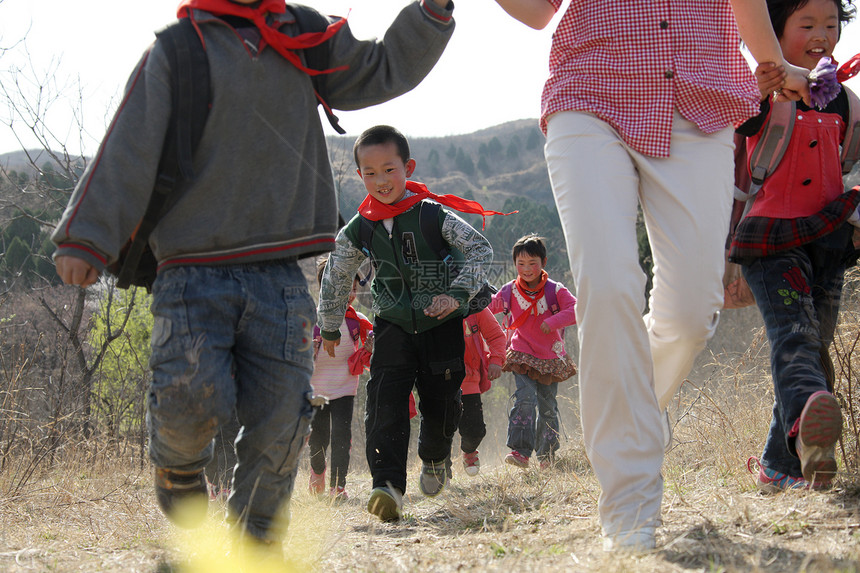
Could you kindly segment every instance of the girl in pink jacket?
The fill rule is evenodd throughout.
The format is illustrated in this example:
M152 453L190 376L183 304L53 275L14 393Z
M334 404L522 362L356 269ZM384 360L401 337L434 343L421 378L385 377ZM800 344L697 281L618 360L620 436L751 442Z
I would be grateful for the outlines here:
M509 342L503 370L515 372L516 389L513 398L514 404L509 414L507 444L511 451L505 458L506 462L519 467L527 467L533 450L537 454L542 469L549 466L559 446L559 418L556 397L558 383L576 374L576 366L566 353L564 345L564 327L576 324L574 306L577 300L562 284L550 280L545 270L547 250L542 238L532 234L523 237L515 243L512 254L517 270L517 278L495 294L489 308L492 313L505 313Z
M462 412L459 425L464 468L467 475L473 476L478 474L480 465L477 449L486 434L481 394L489 390L492 381L501 376L506 347L504 332L491 311L486 308L479 312L471 315L463 320L465 344L465 352L464 359L466 371L465 377L461 385Z

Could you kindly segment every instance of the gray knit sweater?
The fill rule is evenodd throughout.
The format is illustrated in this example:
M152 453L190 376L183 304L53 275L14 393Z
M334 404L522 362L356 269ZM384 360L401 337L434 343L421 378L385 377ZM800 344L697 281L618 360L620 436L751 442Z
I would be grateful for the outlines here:
M154 229L149 241L161 267L182 264L232 264L304 256L333 249L337 222L337 203L323 130L309 76L299 71L269 46L257 55L228 24L206 12L193 12L201 31L210 65L212 105L194 161L195 178ZM55 255L73 255L88 261L100 270L113 262L140 219L152 191L171 108L171 76L166 56L157 41L146 53L130 77L124 98L94 158L89 163L52 238L59 247ZM348 111L381 103L413 89L429 72L443 52L454 28L450 11L419 0L403 9L381 40L358 41L346 24L331 40L330 67L349 67L326 78L329 105ZM293 36L299 32L288 9L281 30Z

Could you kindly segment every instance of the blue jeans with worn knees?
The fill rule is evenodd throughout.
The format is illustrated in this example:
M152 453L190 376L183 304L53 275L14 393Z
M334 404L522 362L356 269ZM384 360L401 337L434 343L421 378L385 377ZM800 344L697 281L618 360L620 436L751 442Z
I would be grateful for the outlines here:
M533 451L542 458L552 455L559 447L559 417L556 397L558 388L557 384L541 384L522 374L515 373L516 390L513 396L514 404L510 411L506 446L529 458Z
M268 263L224 266L187 266L166 269L159 274L153 288L152 379L147 416L150 438L150 456L155 466L184 471L201 470L212 456L212 439L218 426L227 423L235 410L241 428L236 443L237 460L227 518L257 538L275 538L283 534L301 448L308 433L312 415L310 379L313 367L312 330L315 319L315 308L304 277L295 260Z
M823 357L829 361L828 349L832 342L836 325L845 268L841 250L819 248L815 242L804 246L758 259L742 268L763 318L771 348L771 369L775 394L772 420L761 458L762 464L771 469L796 477L802 475L800 462L796 454L794 439L788 435L811 394L818 391L831 389L832 380L828 381L828 366Z

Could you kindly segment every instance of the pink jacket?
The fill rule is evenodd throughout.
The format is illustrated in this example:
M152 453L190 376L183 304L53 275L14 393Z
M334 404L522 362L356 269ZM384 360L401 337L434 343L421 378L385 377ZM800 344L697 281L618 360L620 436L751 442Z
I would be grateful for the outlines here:
M478 330L473 333L466 318L463 320L465 344L465 353L464 357L466 373L461 386L463 395L481 393L489 389L491 383L487 377L487 368L489 364L495 364L500 366L504 363L506 346L506 338L504 332L493 314L487 307L475 315ZM479 345L482 350L480 354L478 350Z
M556 296L560 311L554 315L550 312L544 296L538 302L538 316L530 315L521 326L513 332L509 346L511 350L525 353L540 359L553 359L566 355L562 328L576 324L574 306L577 300L561 283L557 283ZM513 318L504 320L504 324L508 324L519 317L530 306L514 287L511 294L510 313ZM494 315L503 312L504 306L501 290L494 295L488 308ZM547 335L541 331L540 325L545 321L552 330Z

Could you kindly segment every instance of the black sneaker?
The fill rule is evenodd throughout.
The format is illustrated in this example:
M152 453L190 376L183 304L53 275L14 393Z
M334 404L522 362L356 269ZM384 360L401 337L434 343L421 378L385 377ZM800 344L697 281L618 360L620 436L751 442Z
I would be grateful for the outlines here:
M181 472L160 468L155 468L155 485L156 497L161 510L168 519L176 525L182 528L189 529L199 527L205 519L207 512L209 496L206 478L203 471L195 472Z

